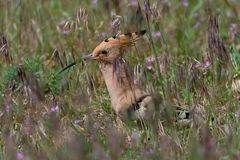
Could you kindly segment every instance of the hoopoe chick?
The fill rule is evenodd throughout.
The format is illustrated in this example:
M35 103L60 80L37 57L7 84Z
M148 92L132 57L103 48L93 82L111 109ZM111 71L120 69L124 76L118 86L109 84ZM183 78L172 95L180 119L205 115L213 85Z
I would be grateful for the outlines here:
M128 120L136 119L141 120L147 120L153 118L155 113L155 105L152 96L146 93L137 87L133 82L130 77L126 63L123 59L124 50L128 47L133 46L136 41L147 32L144 29L143 31L123 34L118 36L119 37L114 36L110 38L106 39L102 42L94 49L92 53L88 55L83 57L83 60L97 60L100 64L100 68L108 90L110 96L112 108L115 114L120 117L123 121Z

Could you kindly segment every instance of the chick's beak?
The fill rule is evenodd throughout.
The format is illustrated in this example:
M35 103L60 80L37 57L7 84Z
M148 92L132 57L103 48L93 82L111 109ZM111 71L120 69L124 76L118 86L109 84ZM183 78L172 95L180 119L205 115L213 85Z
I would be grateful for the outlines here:
M82 57L82 60L86 61L89 60L94 60L94 56L93 58L92 54L88 54L90 55L86 55Z

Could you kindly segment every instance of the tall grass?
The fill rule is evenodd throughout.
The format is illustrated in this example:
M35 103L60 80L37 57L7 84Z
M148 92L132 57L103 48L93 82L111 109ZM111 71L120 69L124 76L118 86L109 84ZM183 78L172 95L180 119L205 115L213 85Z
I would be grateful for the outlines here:
M0 105L0 159L147 159L240 159L240 139L239 84L240 49L239 18L239 5L238 0L208 1L180 0L127 0L119 1L97 0L75 1L54 0L48 1L17 0L13 1L0 0ZM147 29L147 35L132 48L128 50L125 58L132 69L138 64L142 70L139 80L145 90L163 96L164 104L168 106L177 105L190 110L193 116L191 125L187 127L181 127L173 122L164 124L157 136L147 140L146 132L139 131L135 123L125 124L116 123L111 110L109 96L96 63L85 63L80 60L82 56L92 51L97 44L106 38L119 32L136 31L142 29ZM60 72L65 66L77 61L77 65ZM148 57L154 58L149 62Z

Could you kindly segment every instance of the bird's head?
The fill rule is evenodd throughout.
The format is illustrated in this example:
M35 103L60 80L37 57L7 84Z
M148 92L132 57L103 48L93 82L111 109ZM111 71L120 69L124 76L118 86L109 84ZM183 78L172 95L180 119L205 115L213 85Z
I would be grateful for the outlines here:
M122 56L123 52L123 50L127 47L132 46L140 37L146 33L146 30L142 30L142 31L131 33L122 34L118 36L114 36L110 38L106 39L102 42L95 48L91 54L84 56L83 55L83 60L96 60L100 62L107 63L111 63L115 61L117 59Z

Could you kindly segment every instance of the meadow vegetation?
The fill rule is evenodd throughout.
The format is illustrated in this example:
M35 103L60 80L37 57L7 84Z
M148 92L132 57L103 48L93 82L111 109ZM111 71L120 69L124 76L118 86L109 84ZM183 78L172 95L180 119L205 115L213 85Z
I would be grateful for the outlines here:
M11 0L0 0L0 159L49 159L54 160L65 159L121 159L205 159L240 159L240 78L240 5L239 0L139 0L73 0L69 1L61 0ZM89 53L102 41L106 38L121 33L138 31L146 28L147 33L135 46L128 50L124 57L131 69L139 67L140 72L135 72L133 79L150 93L161 95L164 104L170 107L174 105L180 106L193 113L200 112L191 118L191 124L185 128L172 121L159 126L159 134L151 139L146 138L147 132L139 130L135 122L127 124L117 125L111 110L109 95L96 62L85 63L81 60L82 56ZM75 61L76 65L63 71L63 69Z

